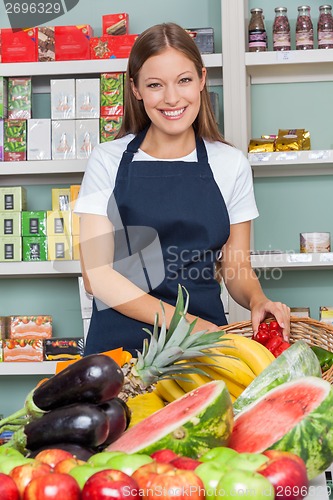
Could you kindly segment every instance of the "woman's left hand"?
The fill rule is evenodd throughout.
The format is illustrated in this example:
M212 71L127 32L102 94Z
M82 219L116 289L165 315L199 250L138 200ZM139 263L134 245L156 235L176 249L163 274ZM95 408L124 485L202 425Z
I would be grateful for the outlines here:
M283 337L285 341L289 341L290 335L290 308L286 304L279 302L274 302L267 299L265 302L258 303L252 308L251 313L252 326L254 334L256 334L258 330L259 324L264 321L268 317L273 316L276 320L282 329Z

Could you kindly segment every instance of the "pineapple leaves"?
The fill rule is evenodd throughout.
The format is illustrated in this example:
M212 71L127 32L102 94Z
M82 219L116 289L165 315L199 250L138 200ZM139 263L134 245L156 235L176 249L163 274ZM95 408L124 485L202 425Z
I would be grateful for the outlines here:
M188 307L189 301L189 295L186 289L184 287L184 290L187 295L186 303L184 307L184 300L182 290L182 286L178 284L178 291L176 304L175 309L175 311L171 320L169 328L167 334L167 340L168 340L172 337L177 326L180 321L182 315L186 315Z

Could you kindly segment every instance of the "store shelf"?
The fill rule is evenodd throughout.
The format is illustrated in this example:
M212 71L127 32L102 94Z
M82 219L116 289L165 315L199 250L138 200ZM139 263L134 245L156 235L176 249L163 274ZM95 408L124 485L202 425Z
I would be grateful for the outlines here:
M0 362L0 376L7 375L25 375L23 376L32 375L52 375L55 373L57 362L55 361L47 361L43 362Z
M20 185L43 184L80 183L86 167L87 160L83 159L75 159L71 160L50 160L30 161L0 162L0 181L1 185Z
M300 51L293 50L284 52L280 51L270 51L258 53L245 52L245 61L247 73L250 77L252 84L281 83L304 82L329 81L333 81L333 49L329 49L323 50L315 49L313 50Z
M309 151L294 151L278 152L256 153L249 153L248 157L254 172L254 177L270 177L303 176L333 175L333 150L311 150Z
M46 261L44 262L0 262L0 278L29 278L76 277L81 275L80 261Z
M290 270L300 269L306 270L333 269L333 252L327 253L287 253L265 254L256 254L251 256L251 261L253 269Z

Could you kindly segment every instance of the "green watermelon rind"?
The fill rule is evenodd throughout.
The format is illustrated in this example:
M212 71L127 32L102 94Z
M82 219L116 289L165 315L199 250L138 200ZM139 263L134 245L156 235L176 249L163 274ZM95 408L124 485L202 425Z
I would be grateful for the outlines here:
M145 424L149 425L150 417L148 417L124 433L130 432L133 437L133 444L132 449L124 448L122 444L122 437L110 445L107 449L125 451L128 453L139 453L150 454L157 450L165 448L173 450L175 453L193 458L198 458L212 448L219 446L227 446L233 427L233 412L232 403L229 392L223 381L219 380L210 382L201 386L203 388L208 385L215 385L216 389L210 401L195 414L189 415L185 420L183 416L181 424L178 426L173 423L164 422L166 427L168 425L173 429L149 444L140 441L140 426ZM182 404L187 398L196 397L196 394L200 394L200 387L187 394L170 404L174 405L178 403ZM163 415L164 409L160 409L156 414Z
M313 479L322 473L330 466L333 461L333 424L331 415L333 404L333 389L330 383L321 378L310 376L306 376L279 385L253 402L235 417L235 424L240 417L246 419L246 415L255 409L257 404L277 391L283 390L283 386L289 386L305 383L318 384L318 388L323 387L327 394L324 400L300 422L297 423L294 428L289 431L281 438L267 448L261 447L259 441L256 449L246 450L246 443L242 444L242 449L236 451L261 453L267 449L273 449L291 452L301 457L304 461L306 465L309 480ZM258 415L258 428L262 423L260 415Z
M321 377L322 375L320 364L317 357L306 342L302 340L298 340L293 344L279 356L268 366L253 380L236 400L233 406L235 415L242 411L250 404L265 394L270 390L286 382L305 376L310 376Z

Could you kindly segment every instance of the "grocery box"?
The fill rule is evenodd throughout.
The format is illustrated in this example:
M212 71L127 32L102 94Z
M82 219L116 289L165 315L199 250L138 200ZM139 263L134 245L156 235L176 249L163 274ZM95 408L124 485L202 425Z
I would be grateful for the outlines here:
M70 187L68 188L52 188L52 210L57 211L69 211L71 208L71 189Z
M38 27L38 62L47 62L55 60L55 30L54 26L44 26Z
M1 76L0 79L0 118L7 118L8 106L8 79L5 77Z
M0 212L0 237L5 236L21 236L21 212L3 211L5 212Z
M2 341L3 343L3 362L40 362L44 360L44 356L43 341L40 339L22 339L18 340L12 339L7 339Z
M78 185L71 185L70 188L70 193L71 215L71 231L72 235L79 235L80 231L80 219L79 215L75 214L74 211L76 201L78 197L80 188L82 186Z
M114 139L120 128L122 123L122 116L104 116L100 118L100 143L108 142Z
M51 116L52 120L75 119L75 79L66 78L68 79L51 79L50 83L51 95Z
M296 317L310 317L310 308L308 307L291 307L290 310L290 315Z
M129 33L129 15L126 13L113 13L107 14L102 16L102 35L123 35Z
M328 324L333 325L333 306L330 307L326 306L320 306L319 315L319 319L320 321Z
M34 28L20 29L1 29L2 47L2 63L21 62L36 62L38 59L38 45L37 41L38 37L37 28L33 27Z
M58 361L75 360L79 359L83 357L84 349L84 339L81 337L69 337L67 338L56 338L46 339L44 342L44 360L49 361Z
M47 217L46 221L47 233L48 236L53 235L51 236L62 235L71 235L71 215L70 211L47 211Z
M27 160L51 160L51 119L29 119L27 122Z
M20 316L8 316L8 337L11 339L46 339L52 337L52 316L48 315Z
M102 73L101 76L100 85L101 113L100 111L101 116L106 116L123 115L123 86L124 78L123 73Z
M22 236L46 236L46 211L22 211L21 215L22 225Z
M76 200L77 200L81 186L82 185L76 184L74 185L70 185L70 202L71 210L74 210Z
M52 261L61 260L71 260L72 258L71 239L71 235L64 235L62 236L48 236L48 260Z
M22 238L17 236L5 236L0 238L0 262L20 262L22 259Z
M76 159L87 159L90 155L95 146L99 143L99 119L75 119L76 133Z
M78 236L80 233L80 216L73 212L71 212L71 232L73 236ZM76 260L75 258L74 260Z
M100 78L80 78L76 80L76 118L81 119L87 118L90 119L95 118L99 118L100 114Z
M91 26L87 24L82 25L55 26L55 61L78 60L85 60L90 59L90 39L93 35L93 30Z
M215 52L214 47L214 29L210 27L204 28L189 28L186 30L194 40L201 54L212 54Z
M75 120L52 120L52 130L51 134L52 150L52 159L55 160L76 159L75 128Z
M26 160L26 149L27 145L26 140L26 127L27 121L24 119L4 119L4 161L22 161Z
M72 235L72 259L75 260L80 260L80 246L79 235Z
M8 211L6 210L15 211L21 211L26 209L26 191L24 187L20 187L16 186L17 187L0 187L0 211Z
M8 77L8 119L27 119L31 118L32 108L32 92L31 77Z
M8 319L6 316L1 316L0 319L0 339L5 339L7 335L7 331ZM2 347L1 350L2 352Z
M47 238L42 236L23 236L22 239L22 260L30 262L35 261L47 261Z
M122 58L128 58L134 43L138 36L137 34L131 34L129 35L110 36L94 37L90 39L91 59L99 59Z
M0 119L0 161L3 161L4 159L4 123L2 119Z

